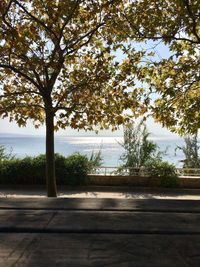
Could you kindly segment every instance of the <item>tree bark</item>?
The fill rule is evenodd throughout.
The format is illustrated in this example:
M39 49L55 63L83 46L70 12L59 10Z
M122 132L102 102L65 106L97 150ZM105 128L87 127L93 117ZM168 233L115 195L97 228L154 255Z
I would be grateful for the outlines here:
M54 147L54 114L51 109L52 108L46 107L46 176L47 192L47 196L50 197L57 197L57 190L55 174L55 166Z

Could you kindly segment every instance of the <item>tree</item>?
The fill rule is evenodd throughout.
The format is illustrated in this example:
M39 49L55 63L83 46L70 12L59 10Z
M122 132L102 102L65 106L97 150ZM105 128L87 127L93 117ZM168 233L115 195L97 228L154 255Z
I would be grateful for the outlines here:
M157 153L157 145L152 141L148 139L150 134L147 129L146 125L142 122L141 122L136 126L132 124L131 124L124 127L124 138L123 143L119 144L124 148L124 152L120 158L124 164L123 163L123 167L128 167L139 168L143 166L152 158L156 157Z
M122 1L114 0L107 1L79 0L63 1L59 0L53 1L46 0L42 1L38 0L31 1L23 0L1 0L0 5L0 95L0 114L2 118L9 116L11 122L15 120L19 126L26 126L27 120L31 119L36 128L45 123L46 127L46 161L47 195L51 197L56 195L55 167L54 158L54 130L61 128L71 127L75 129L91 130L93 127L108 128L111 124L113 129L128 120L130 116L124 111L132 107L136 115L143 111L144 107L140 106L137 98L138 92L134 87L134 78L131 74L131 67L128 60L124 60L120 63L115 60L111 50L113 31L108 26L112 17L111 15L116 12L116 8ZM131 85L134 90L127 90Z
M184 138L185 144L185 146L178 146L177 149L179 149L183 151L185 158L183 161L184 162L183 167L186 168L200 168L200 162L199 151L200 147L198 144L198 135L197 133L191 136L187 136Z
M148 90L146 98L146 103L151 105L150 110L155 120L160 122L171 130L181 134L190 133L194 134L200 127L200 65L200 4L199 0L177 0L173 1L165 0L155 0L151 1L145 0L129 1L117 14L113 20L116 31L119 40L126 40L128 36L132 42L143 42L144 52L144 56L137 71L138 80L148 85ZM167 58L163 58L149 51L150 40L152 48L156 48L161 42L169 48L171 55ZM149 97L155 100L156 101L150 101Z

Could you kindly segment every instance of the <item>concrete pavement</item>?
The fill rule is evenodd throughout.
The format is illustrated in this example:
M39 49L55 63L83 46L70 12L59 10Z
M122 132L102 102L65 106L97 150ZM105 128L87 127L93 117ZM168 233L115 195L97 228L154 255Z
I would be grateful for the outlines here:
M21 267L70 266L97 266L172 267L200 267L200 200L166 200L146 199L142 200L132 199L80 199L60 198L60 199L0 198L0 267L12 267L17 266Z
M200 200L200 189L194 189L172 188L150 188L130 186L77 186L73 187L67 186L58 187L58 196L65 198L106 198L129 199L177 199ZM0 197L17 198L24 198L31 197L38 198L38 197L42 198L46 197L46 190L45 186L33 185L29 186L21 185L0 185Z

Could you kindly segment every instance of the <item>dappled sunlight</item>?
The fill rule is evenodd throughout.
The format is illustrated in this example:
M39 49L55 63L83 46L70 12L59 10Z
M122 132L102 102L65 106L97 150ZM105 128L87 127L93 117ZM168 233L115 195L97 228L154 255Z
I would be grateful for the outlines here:
M67 198L65 199L73 198L78 199L82 198L91 199L91 198L98 199L177 199L182 200L186 199L190 200L200 200L200 190L184 190L180 191L168 190L160 190L148 189L150 190L140 188L140 189L135 188L127 191L122 188L114 189L117 191L110 190L113 188L101 188L101 190L92 190L91 188L87 190L87 188L82 189L64 190L59 191L58 198ZM1 189L0 198L17 198L22 199L27 198L32 199L30 198L38 199L36 198L42 199L46 199L46 192L41 190L17 190ZM120 190L121 189L121 193Z

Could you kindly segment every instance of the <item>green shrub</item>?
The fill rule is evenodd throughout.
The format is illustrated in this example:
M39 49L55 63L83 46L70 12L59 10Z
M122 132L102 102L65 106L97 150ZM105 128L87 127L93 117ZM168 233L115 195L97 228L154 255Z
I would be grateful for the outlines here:
M1 161L0 180L1 183L20 184L44 184L45 166L44 168L45 164L46 163L38 162L37 158L30 157L26 157L22 159L20 159L6 160L2 162Z
M176 173L176 169L174 165L162 160L158 158L154 158L156 159L151 159L146 165L147 171L148 169L148 174L152 177L160 178L160 186L163 187L174 187L178 186L178 177Z
M102 166L103 162L103 160L101 148L100 147L99 151L96 152L92 151L92 153L89 159L89 170L91 173L94 169L99 167Z
M9 153L6 152L6 148L4 146L0 145L0 162L6 160L10 160L15 158L15 157L12 153L12 148Z
M5 160L0 162L0 183L3 184L45 184L46 180L45 179L45 161L46 163L45 155L40 155L36 157L26 157L22 159L17 159ZM59 184L74 185L78 185L82 184L86 182L86 178L89 168L89 162L86 156L81 155L77 153L68 157L63 156L55 153L55 170L57 182Z
M65 163L65 177L67 184L72 185L78 185L85 184L87 175L90 168L90 166L89 161L87 157L78 153L76 153L66 158Z

